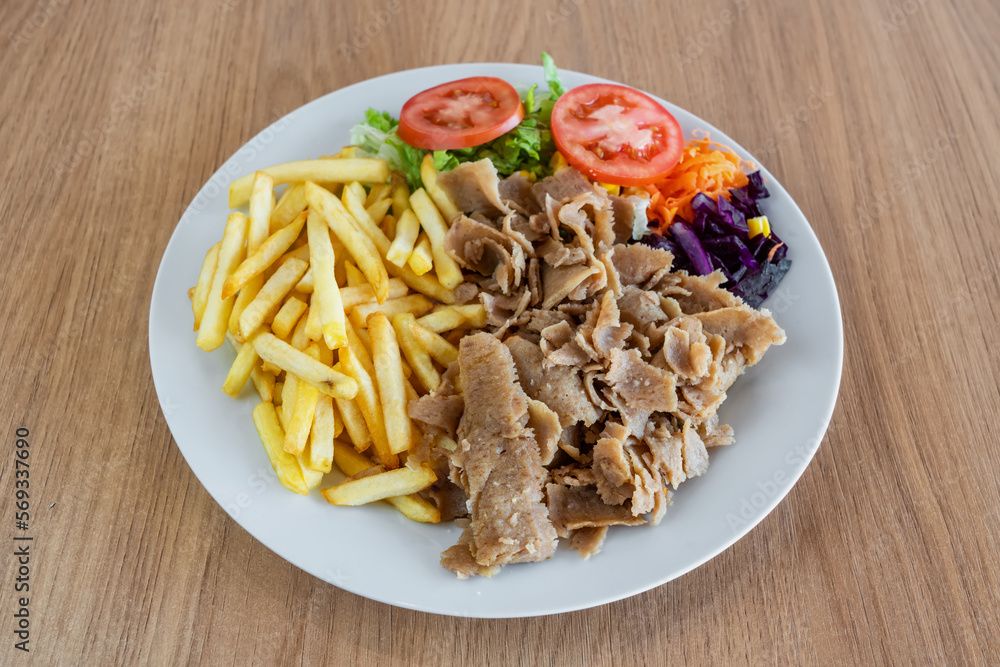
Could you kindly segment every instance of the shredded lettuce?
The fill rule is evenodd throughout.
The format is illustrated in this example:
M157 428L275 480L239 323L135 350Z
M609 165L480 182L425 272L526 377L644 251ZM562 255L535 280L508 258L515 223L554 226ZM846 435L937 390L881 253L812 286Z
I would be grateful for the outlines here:
M538 92L535 84L521 94L526 116L517 127L487 144L468 148L433 152L434 165L438 171L450 170L462 163L489 158L501 175L506 176L519 171L527 171L540 178L551 174L550 163L555 147L550 128L551 111L556 101L565 91L552 58L545 52L541 56L548 88L544 94ZM386 159L392 169L403 172L412 190L421 187L420 164L428 151L410 146L398 138L396 130L399 122L387 112L368 108L362 121L351 130L351 141L367 154Z

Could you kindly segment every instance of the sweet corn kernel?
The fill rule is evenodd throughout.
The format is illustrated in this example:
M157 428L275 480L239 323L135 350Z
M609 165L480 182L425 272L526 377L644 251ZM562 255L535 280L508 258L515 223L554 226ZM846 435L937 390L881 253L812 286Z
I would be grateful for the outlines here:
M747 223L749 231L749 238L754 238L762 233L766 237L770 237L770 230L768 218L764 216L747 219Z
M532 172L525 170L520 170L518 173L526 178L530 183L534 183L536 180L536 175Z
M621 189L619 185L606 183L599 183L599 185L608 191L612 195L618 195Z
M569 166L563 155L560 152L556 151L553 155L550 161L550 167L552 168L554 173L559 171Z

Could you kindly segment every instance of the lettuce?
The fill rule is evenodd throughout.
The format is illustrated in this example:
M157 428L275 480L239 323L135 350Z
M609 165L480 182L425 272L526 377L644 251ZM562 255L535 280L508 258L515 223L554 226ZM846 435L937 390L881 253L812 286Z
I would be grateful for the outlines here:
M522 170L541 178L551 174L550 161L556 149L550 130L551 111L556 101L565 91L552 58L546 53L541 53L548 90L543 94L537 93L537 84L521 94L526 116L518 126L494 140L483 145L467 148L433 152L434 165L440 171L447 171L465 162L477 161L486 158L490 159L500 174L506 176ZM391 168L403 172L412 190L421 187L420 164L429 151L413 147L400 140L396 131L399 122L387 112L368 109L363 120L351 130L351 141L367 154L386 159Z

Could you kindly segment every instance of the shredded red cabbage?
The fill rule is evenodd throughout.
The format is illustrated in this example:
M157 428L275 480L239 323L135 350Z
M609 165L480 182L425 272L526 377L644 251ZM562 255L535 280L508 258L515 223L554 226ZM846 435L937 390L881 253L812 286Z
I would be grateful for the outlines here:
M791 260L786 258L788 248L775 233L772 225L770 236L759 235L750 239L747 219L763 215L758 202L770 196L759 172L748 174L748 185L730 190L730 198L720 197L716 200L704 194L695 195L691 203L695 215L693 220L689 222L677 217L669 229L669 235L651 234L641 239L644 244L669 250L675 257L674 268L698 275L706 275L718 269L728 278L722 286L741 298L751 307L758 308L775 289L791 267Z

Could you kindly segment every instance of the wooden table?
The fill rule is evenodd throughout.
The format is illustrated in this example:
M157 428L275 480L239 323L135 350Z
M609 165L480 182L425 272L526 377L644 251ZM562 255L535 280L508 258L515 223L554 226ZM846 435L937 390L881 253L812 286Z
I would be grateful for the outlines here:
M90 3L62 0L10 0L0 4L4 43L0 50L0 258L0 425L4 440L0 495L7 540L13 536L16 429L29 429L31 478L30 650L43 663L118 663L557 664L980 662L999 660L1000 424L998 317L1000 162L1000 10L993 0L908 0L656 2L652 0L472 3L406 1L265 3L246 0ZM340 591L284 562L248 535L205 492L174 445L153 391L146 339L148 304L157 266L175 224L200 187L226 158L270 121L331 90L398 69L461 61L535 62L544 48L564 67L620 80L660 95L722 127L761 158L800 203L828 254L843 302L847 354L839 406L817 457L785 501L746 538L696 571L650 592L599 608L547 618L498 621L455 619L397 609ZM14 664L17 559L3 557L1 662Z

